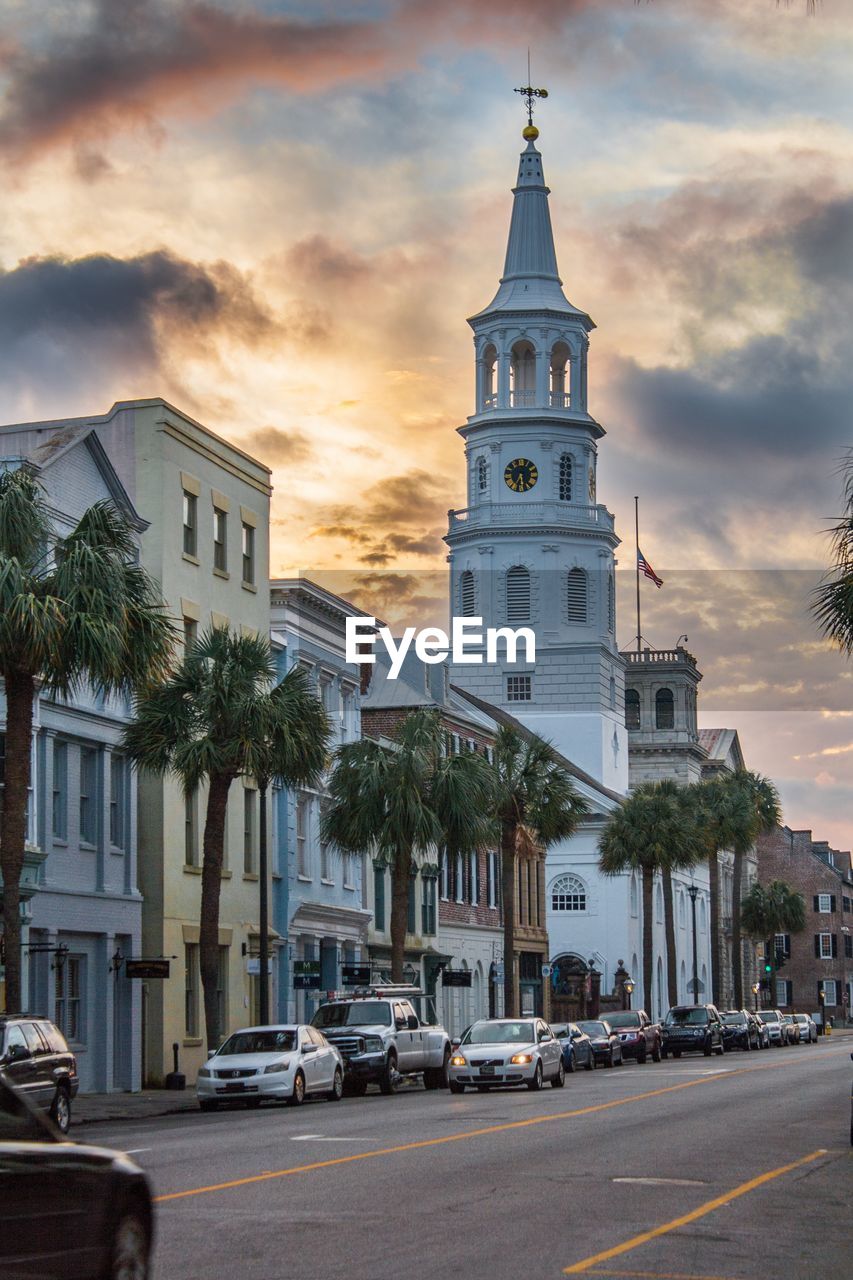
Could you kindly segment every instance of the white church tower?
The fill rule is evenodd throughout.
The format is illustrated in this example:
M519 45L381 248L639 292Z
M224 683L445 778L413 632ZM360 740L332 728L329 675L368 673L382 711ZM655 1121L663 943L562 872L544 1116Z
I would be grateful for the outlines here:
M596 501L597 447L605 431L588 412L587 359L592 319L567 300L559 277L537 129L528 122L516 186L504 270L494 300L468 321L474 332L476 367L476 410L459 430L466 445L468 507L449 513L451 615L481 617L485 627L532 627L536 637L536 662L507 662L501 647L497 663L453 667L454 683L517 716L606 788L624 794L628 784L627 736L624 719L624 672L616 641L614 553L618 543L612 515Z

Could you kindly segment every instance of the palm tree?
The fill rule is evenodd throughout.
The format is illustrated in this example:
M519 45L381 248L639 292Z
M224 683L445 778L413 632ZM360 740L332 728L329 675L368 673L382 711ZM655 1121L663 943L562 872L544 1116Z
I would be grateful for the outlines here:
M712 971L712 997L715 1004L721 1004L720 868L718 855L725 850L732 850L746 839L749 848L749 834L754 830L755 814L754 802L748 790L742 786L732 785L732 775L725 775L697 784L691 790L705 842L705 853L709 867L711 967Z
M127 754L142 768L159 776L169 772L180 778L185 795L190 796L204 780L208 785L203 847L199 950L208 1049L217 1048L220 1036L217 990L219 911L227 800L232 783L240 777L261 780L278 779L288 787L314 784L325 765L330 730L326 713L310 686L306 671L294 666L278 684L269 641L264 637L238 634L216 626L202 636L170 676L139 699L134 720L124 736Z
M776 963L775 935L779 933L799 933L805 928L805 906L802 894L793 890L786 882L776 880L766 887L757 882L751 888L743 900L741 914L742 927L749 937L765 941L767 961L770 966L770 982L771 1004L775 1001Z
M844 503L845 513L830 533L833 546L834 564L814 593L813 611L823 634L837 645L848 657L853 655L853 451L845 461Z
M667 867L691 865L705 856L705 840L688 799L687 791L668 780L662 782L648 782L638 785L621 806L611 817L599 841L599 868L607 876L618 876L629 870L638 870L642 878L642 921L643 979L645 998L649 1004L652 988L653 952L653 890L655 874Z
M101 502L88 509L70 534L57 539L41 485L29 469L22 468L0 474L0 675L4 680L6 705L5 782L0 809L0 868L3 880L3 912L6 952L6 1008L13 1011L21 1005L20 881L24 863L31 767L33 703L38 688L66 697L86 682L102 694L129 694L168 671L175 635L155 583L135 561L136 547L128 525L111 503Z
M694 839L686 845L674 845L660 867L663 894L668 998L670 1008L678 1003L678 986L672 871L688 870L704 857L704 852ZM660 794L670 796L685 807L689 824L694 814L691 792L671 779L662 779L657 784Z
M751 802L751 821L732 845L734 857L732 895L732 948L734 999L735 1007L742 1008L744 1003L741 911L744 858L760 835L774 831L781 821L781 812L778 792L772 782L764 776L748 770L738 770L731 776L730 785L745 790Z
M351 854L372 851L376 863L390 866L392 898L390 922L392 982L403 981L410 878L414 868L433 851L444 846L450 856L474 850L487 842L490 826L490 780L484 757L473 752L451 756L446 750L446 735L439 713L430 707L411 711L401 723L391 744L368 739L343 745L337 750L321 821L322 838Z
M515 954L516 866L518 857L531 856L572 835L589 808L576 789L569 772L563 767L550 744L536 734L520 731L512 726L502 726L497 733L491 764L492 810L498 822L501 855L504 944L504 1014L508 1017L516 1016Z

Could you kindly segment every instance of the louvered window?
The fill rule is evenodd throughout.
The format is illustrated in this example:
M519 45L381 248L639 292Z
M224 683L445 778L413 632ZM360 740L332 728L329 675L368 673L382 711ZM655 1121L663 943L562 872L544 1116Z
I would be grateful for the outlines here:
M567 574L567 622L582 623L587 622L588 593L586 572L580 568L574 568Z
M489 471L487 459L484 457L480 457L477 462L477 484L478 490L481 494L487 492L489 481Z
M530 605L531 601L530 576L528 569L523 566L514 566L507 571L506 578L506 614L508 623L521 623L530 621Z
M559 501L572 502L572 457L568 454L564 454L560 456L559 471Z
M471 570L466 570L461 574L460 583L460 599L462 616L469 617L475 616L476 608L476 596L474 575Z
M610 632L614 632L615 628L615 593L613 576L611 574L608 579L608 628Z

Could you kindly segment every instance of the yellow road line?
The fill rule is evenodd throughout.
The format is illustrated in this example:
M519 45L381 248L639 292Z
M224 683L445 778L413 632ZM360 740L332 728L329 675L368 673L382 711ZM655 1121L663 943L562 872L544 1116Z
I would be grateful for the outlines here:
M652 1240L699 1219L719 1208L769 1182L812 1162L826 1153L826 1149L818 1149L803 1158L760 1175L709 1201L680 1217L646 1232L640 1234L619 1245L586 1258L564 1269L563 1274L570 1275L588 1272L599 1263L624 1254Z
M718 1075L708 1076L570 1111L544 1115L434 1138L420 1140L392 1147L357 1153L280 1170L271 1171L206 1186L159 1195L154 1199L159 1203L216 1192L331 1167L423 1149L538 1125L584 1116L701 1085L715 1083L745 1073L749 1068L740 1068Z

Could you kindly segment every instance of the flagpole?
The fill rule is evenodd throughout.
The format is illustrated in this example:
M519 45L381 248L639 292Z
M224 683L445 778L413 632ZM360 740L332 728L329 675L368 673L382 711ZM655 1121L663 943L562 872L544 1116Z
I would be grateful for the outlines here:
M637 650L638 656L641 652L641 624L640 601L640 587L638 513L638 496L635 495L635 558L636 580L637 636Z

